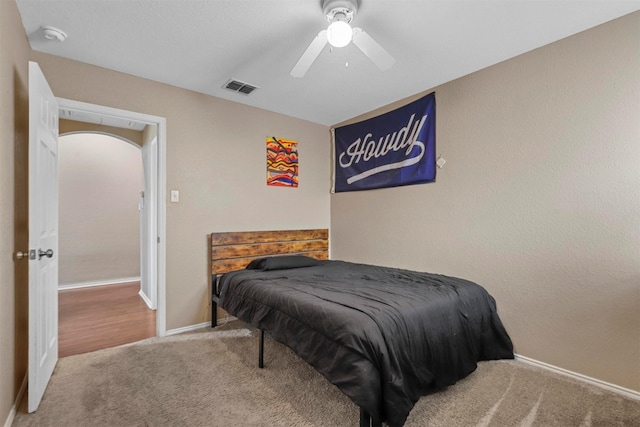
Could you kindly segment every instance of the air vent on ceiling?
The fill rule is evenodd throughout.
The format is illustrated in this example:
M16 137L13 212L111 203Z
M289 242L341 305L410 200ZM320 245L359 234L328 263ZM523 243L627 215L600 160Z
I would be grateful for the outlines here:
M224 88L247 95L248 95L258 88L257 86L253 85L233 79L232 79L225 83Z

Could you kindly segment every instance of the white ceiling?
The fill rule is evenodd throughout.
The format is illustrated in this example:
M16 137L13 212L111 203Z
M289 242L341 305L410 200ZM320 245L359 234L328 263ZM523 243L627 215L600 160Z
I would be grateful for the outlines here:
M394 67L382 72L353 45L331 51L327 46L303 78L290 77L289 72L317 33L328 25L317 0L16 0L33 50L68 58L322 124L332 125L444 83L640 9L640 1L596 0L362 0L352 24L365 30L396 59ZM252 94L245 95L224 89L224 84L232 78L258 86ZM60 28L69 35L63 43L46 40L39 28L45 25Z

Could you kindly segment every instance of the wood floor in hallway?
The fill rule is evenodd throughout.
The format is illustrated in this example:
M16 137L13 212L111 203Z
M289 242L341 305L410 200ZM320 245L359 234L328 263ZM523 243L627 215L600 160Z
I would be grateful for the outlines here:
M142 340L156 335L155 311L149 309L138 293L140 286L139 282L126 283L59 291L59 357L64 357L116 346Z

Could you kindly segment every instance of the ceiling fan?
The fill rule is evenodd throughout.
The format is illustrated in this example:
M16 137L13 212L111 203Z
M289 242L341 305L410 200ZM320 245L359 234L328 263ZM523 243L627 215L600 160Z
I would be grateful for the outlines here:
M303 77L327 43L334 47L343 47L352 42L382 70L388 70L396 60L368 34L360 28L352 28L349 24L356 14L359 0L322 0L322 10L330 24L328 28L319 32L290 72L293 77Z

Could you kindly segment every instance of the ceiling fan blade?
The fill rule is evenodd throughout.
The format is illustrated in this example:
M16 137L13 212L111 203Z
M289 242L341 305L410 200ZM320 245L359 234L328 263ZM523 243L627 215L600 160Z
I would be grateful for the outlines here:
M305 51L293 68L290 73L294 77L303 77L321 52L327 42L327 30L321 30Z
M353 43L383 71L389 69L395 63L395 59L370 36L370 35L360 28L353 28Z

